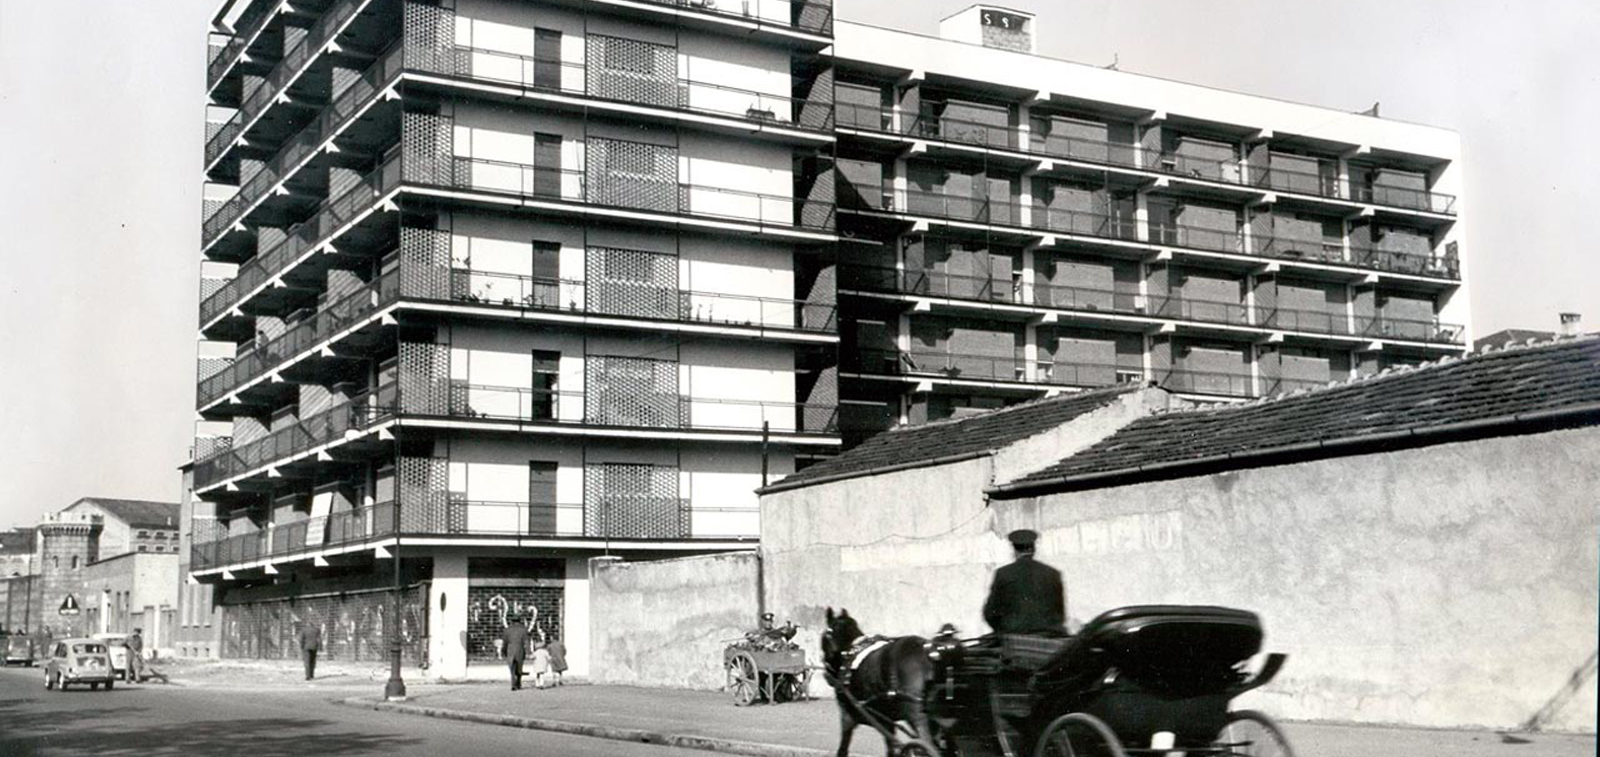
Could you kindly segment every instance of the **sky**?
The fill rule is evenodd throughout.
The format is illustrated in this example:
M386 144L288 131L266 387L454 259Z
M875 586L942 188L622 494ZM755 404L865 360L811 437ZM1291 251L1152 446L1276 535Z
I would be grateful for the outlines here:
M8 266L0 286L0 526L25 525L86 495L178 501L180 476L193 436L206 31L217 0L56 0L46 3L0 0L0 110L9 147L0 161L0 258ZM1381 102L1381 116L1453 128L1461 133L1466 168L1464 253L1469 267L1473 321L1479 335L1510 327L1554 330L1557 311L1584 312L1591 331L1600 320L1600 254L1585 220L1600 204L1600 141L1587 134L1600 124L1600 70L1593 43L1600 5L1592 0L1344 0L1322 3L1287 0L1008 0L1004 5L1036 13L1040 54L1134 72L1353 111ZM937 33L937 20L970 4L964 0L838 0L840 18L927 34Z

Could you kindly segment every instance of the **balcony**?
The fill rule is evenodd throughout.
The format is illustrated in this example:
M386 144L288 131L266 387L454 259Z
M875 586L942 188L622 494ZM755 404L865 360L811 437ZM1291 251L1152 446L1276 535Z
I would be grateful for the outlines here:
M600 501L575 503L533 503L469 500L455 493L428 491L403 497L398 507L393 501L267 527L255 532L195 543L191 548L190 571L211 571L266 561L290 560L332 549L357 546L392 538L397 529L406 537L484 536L529 539L633 540L742 540L755 535L695 533L693 515L740 511L733 508L695 507L688 499L621 494L596 497Z
M1215 229L1168 222L1164 223L1151 222L1149 226L1149 244L1172 246L1207 251L1235 254L1246 254L1243 233L1238 230L1229 230Z
M609 176L591 172L538 167L534 165L454 156L446 171L408 171L407 179L443 187L501 194L529 200L561 202L658 214L689 216L777 230L831 234L834 226L834 207L832 203L726 188L621 175Z
M1236 373L1181 369L1173 369L1162 375L1158 375L1158 386L1174 392L1233 397L1251 397L1256 396L1254 379L1247 373Z
M1442 323L1435 319L1425 320L1390 316L1380 313L1376 315L1357 315L1357 333L1363 336L1375 339L1420 342L1431 345L1464 346L1465 327L1461 325Z
M398 299L400 278L397 272L390 272L373 284L350 293L301 322L292 325L280 336L241 353L223 369L199 382L197 389L197 404L203 408L238 388L283 366Z
M245 93L233 118L223 126L211 141L225 139L230 145L237 136L250 130L260 117L291 87L319 56L327 52L329 45L372 0L338 0L283 57L257 86ZM211 162L212 147L207 143L208 166Z
M977 355L929 351L911 351L862 349L854 357L856 370L862 373L893 376L925 376L954 381L966 381L1041 384L1056 386L1092 387L1108 386L1127 381L1138 371L1121 367L1113 363L1101 363L1036 360L1031 362L1019 357Z
M837 407L828 405L719 399L685 396L671 390L638 392L606 388L592 388L586 392L558 391L452 382L448 405L423 407L407 402L404 412L407 416L638 429L656 429L759 432L766 428L773 434L837 434Z
M287 270L304 257L343 232L363 215L373 209L380 198L400 185L401 162L398 155L367 175L364 179L341 194L321 204L305 222L290 228L285 239L241 265L235 277L200 304L200 322L203 328L242 302L250 295Z
M1351 201L1352 197L1348 182L1341 180L1336 173L1313 172L1277 167L1258 167L1252 163L1250 172L1253 185L1265 189L1336 200Z
M841 288L875 292L923 295L978 302L996 302L1012 304L1025 304L1020 285L1008 278L999 279L953 274L941 271L921 270L901 270L885 267L846 265L841 268Z
M1332 379L1320 380L1293 378L1271 378L1263 377L1263 383L1267 386L1261 394L1267 396L1287 394L1292 392L1319 389L1327 386Z
M1362 202L1383 206L1444 215L1455 215L1456 196L1426 190L1377 184L1364 187L1359 186L1355 188L1356 199Z
M360 432L393 419L397 410L396 391L394 385L386 385L376 390L360 394L338 403L328 410L275 431L261 438L195 461L193 473L195 489L203 489L274 463L344 439L347 432Z
M1360 267L1386 272L1459 281L1461 277L1459 259L1452 255L1430 255L1378 249L1369 247L1352 247L1351 251L1354 264Z
M742 0L738 3L727 1L719 3L715 0L641 0L649 4L669 6L695 13L751 21L759 25L768 25L791 29L795 31L829 37L833 35L833 0Z
M632 71L541 59L535 57L456 45L453 55L428 69L431 73L509 85L535 92L558 93L737 120L740 133L748 133L750 129L791 129L830 134L834 124L834 106L830 102L806 100L688 78L664 79Z
M1136 145L1083 139L1064 135L1031 135L1024 147L1017 127L930 114L903 114L900 128L896 128L893 110L881 106L846 103L836 105L840 127L926 140L934 140L975 147L1013 151L1048 158L1127 168L1138 168L1140 148Z
M1150 296L1150 314L1159 318L1236 326L1252 326L1250 307L1241 302L1185 297L1179 293L1166 296Z
M245 50L253 46L260 34L279 13L276 8L266 7L236 31L223 46L215 47L208 60L206 86L208 91L214 90L235 67Z
M1055 233L1131 241L1138 240L1137 220L1103 213L1049 207L1035 203L1032 214L1032 225Z
M634 281L612 280L581 281L455 268L448 271L448 290L443 286L407 288L406 297L493 307L564 312L744 328L789 330L821 334L837 333L837 307L832 304L662 287Z
M1273 308L1262 314L1263 326L1268 329L1293 332L1339 336L1351 336L1351 328L1349 318L1342 305L1337 311L1282 308Z

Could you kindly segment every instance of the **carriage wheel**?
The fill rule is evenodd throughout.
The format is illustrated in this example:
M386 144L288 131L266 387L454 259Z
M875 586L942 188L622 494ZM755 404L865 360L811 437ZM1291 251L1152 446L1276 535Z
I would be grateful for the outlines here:
M1273 719L1261 712L1250 710L1241 710L1228 713L1227 723L1218 737L1216 745L1228 749L1227 754L1243 757L1294 757L1294 752L1283 732Z
M896 757L939 757L938 753L934 751L927 745L918 741L913 741L902 745L898 752L896 752Z
M760 697L758 672L753 658L748 653L738 653L727 662L727 688L732 693L735 705L747 706L755 702Z
M1034 753L1036 757L1125 757L1125 753L1117 736L1104 722L1094 716L1083 713L1072 713L1056 718L1045 728Z

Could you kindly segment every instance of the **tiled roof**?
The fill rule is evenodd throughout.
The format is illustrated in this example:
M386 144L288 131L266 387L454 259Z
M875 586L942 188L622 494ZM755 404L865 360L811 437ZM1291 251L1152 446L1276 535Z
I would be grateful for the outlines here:
M29 553L33 551L35 529L19 527L9 531L0 531L0 553Z
M93 503L133 527L172 529L177 529L181 511L179 503L172 503L138 500L112 499L89 497L78 501Z
M985 454L1058 426L1086 413L1105 407L1137 387L1118 388L1062 395L1032 401L969 416L895 428L876 435L840 455L814 464L773 484L768 490L780 490L890 469L926 464L942 459Z
M1024 496L1052 486L1080 485L1103 476L1133 478L1185 465L1211 464L1236 468L1252 466L1238 457L1283 454L1356 454L1360 443L1455 428L1460 424L1511 419L1529 421L1528 414L1589 410L1600 413L1600 338L1587 337L1481 353L1383 373L1341 385L1214 409L1174 411L1139 418L1098 443L1051 466L994 490L997 496Z

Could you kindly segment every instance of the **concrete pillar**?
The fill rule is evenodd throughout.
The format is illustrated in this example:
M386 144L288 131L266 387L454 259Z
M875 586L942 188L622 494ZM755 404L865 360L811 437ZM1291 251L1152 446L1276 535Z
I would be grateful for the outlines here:
M1032 245L1024 248L1022 253L1021 292L1021 304L1033 305L1037 302L1035 296L1037 247Z
M593 660L591 641L595 634L591 609L591 580L601 566L621 562L622 558L613 556L605 556L586 559L572 557L566 561L566 571L564 589L564 620L563 637L566 642L567 659L569 667L568 675L592 678L600 661Z
M1135 193L1135 208L1136 236L1139 241L1150 241L1152 237L1149 224L1148 192L1142 190Z
M1019 207L1018 222L1021 226L1031 228L1035 226L1033 215L1033 186L1036 173L1035 169L1026 169L1021 174L1019 184L1018 203Z
M468 558L464 555L436 555L433 559L433 580L429 587L428 606L430 634L428 656L431 676L462 681L467 676Z
M1028 101L1017 104L1017 149L1022 152L1031 152L1032 141L1031 136L1031 105Z
M903 158L897 158L894 163L894 175L892 179L893 201L895 210L905 212L909 210L909 184L907 176L907 161Z
M1038 372L1038 358L1037 325L1031 321L1024 326L1024 377L1025 381L1034 382L1039 381Z

